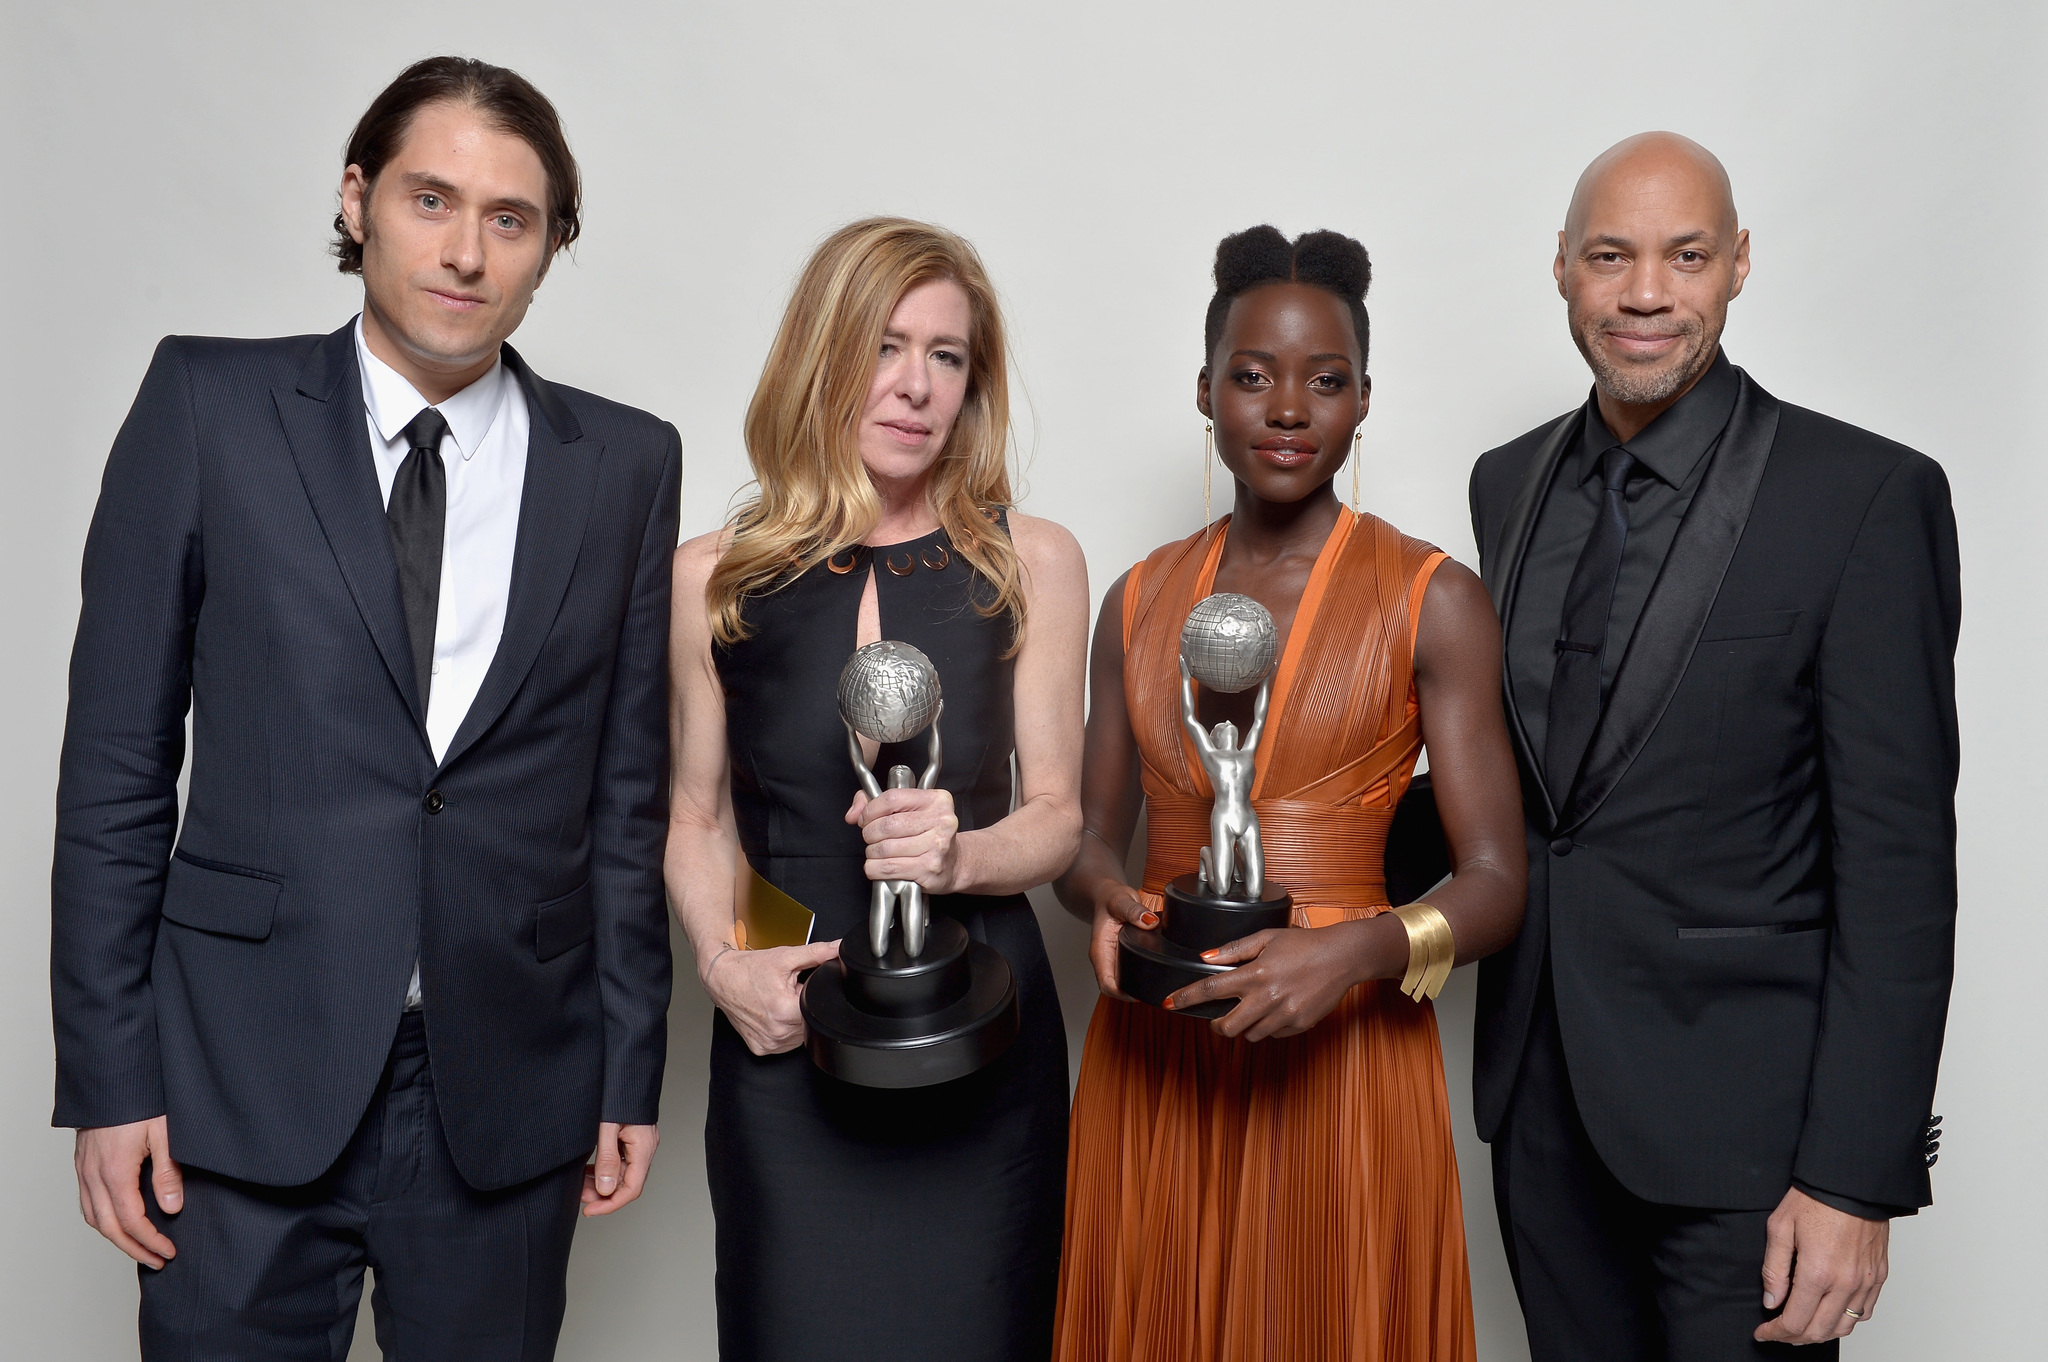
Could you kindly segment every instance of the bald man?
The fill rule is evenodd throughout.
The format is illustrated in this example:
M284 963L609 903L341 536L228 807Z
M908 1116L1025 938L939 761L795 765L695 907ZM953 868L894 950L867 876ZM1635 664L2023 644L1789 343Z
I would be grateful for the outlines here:
M1930 1112L1952 972L1957 738L1952 664L1960 614L1956 533L1942 469L1916 451L1772 397L1720 349L1726 311L1749 275L1749 245L1721 162L1687 139L1656 132L1621 142L1585 170L1569 206L1553 271L1594 388L1584 405L1481 457L1471 477L1471 505L1483 571L1506 628L1506 700L1524 779L1530 854L1529 908L1517 943L1481 964L1474 1089L1480 1132L1492 1145L1498 1210L1535 1360L1767 1358L1798 1342L1820 1357L1873 1312L1886 1271L1889 1220L1927 1204L1939 1122Z

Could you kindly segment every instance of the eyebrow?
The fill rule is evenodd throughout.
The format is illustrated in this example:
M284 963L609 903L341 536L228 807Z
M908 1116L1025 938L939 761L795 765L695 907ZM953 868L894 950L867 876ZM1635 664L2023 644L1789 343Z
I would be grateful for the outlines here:
M1700 242L1715 242L1715 233L1705 229L1697 229L1668 239L1663 245L1666 250ZM1595 249L1605 247L1614 247L1634 250L1637 244L1631 239L1602 233L1588 239L1584 249Z
M967 340L950 335L940 335L932 337L932 344L963 349L971 348ZM884 338L902 341L910 339L908 333L894 328L885 329Z
M456 186L437 176L422 172L409 172L402 177L406 187L417 190L431 190L449 198L458 199L462 197L461 192ZM541 208L530 201L516 197L505 197L494 200L494 206L511 209L536 217L541 216Z
M1241 356L1259 360L1269 363L1278 363L1277 356L1269 352L1247 349L1240 349L1232 352L1231 358L1235 359ZM1321 353L1308 356L1309 362L1318 363L1335 361L1349 365L1351 361L1349 355L1341 353Z

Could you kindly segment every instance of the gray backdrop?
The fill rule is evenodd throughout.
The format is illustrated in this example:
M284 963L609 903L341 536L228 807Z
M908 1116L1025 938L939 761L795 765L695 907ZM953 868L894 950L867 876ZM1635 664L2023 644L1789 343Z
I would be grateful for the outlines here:
M331 330L352 315L360 293L322 254L347 130L375 92L411 59L450 50L517 67L558 101L588 176L587 239L549 278L517 342L542 374L660 412L683 431L685 534L711 529L744 477L739 422L795 270L822 233L855 216L888 211L947 223L978 243L1007 302L1016 344L1027 508L1077 532L1097 592L1143 553L1198 523L1201 426L1191 402L1210 254L1219 235L1258 222L1346 230L1374 252L1375 406L1365 434L1367 506L1472 563L1465 476L1476 454L1581 401L1588 385L1549 275L1554 233L1578 169L1621 135L1666 126L1703 140L1731 169L1756 266L1726 334L1729 353L1778 395L1906 441L1941 460L1953 481L1965 558L1960 962L1939 1101L1948 1132L1932 1211L1897 1227L1891 1287L1850 1350L1858 1358L2019 1356L2048 1256L2040 1162L2043 915L2034 867L2044 809L2040 712L2041 440L2018 395L2041 392L2042 8L2034 3L1542 7L1513 4L1207 5L1040 0L1028 6L606 3L34 5L0 7L1 257L7 651L0 868L11 949L0 961L0 1352L80 1361L133 1356L133 1269L78 1220L67 1132L53 1131L45 942L52 799L81 544L106 451L161 334L254 336ZM563 1355L575 1359L711 1358L711 1224L700 1164L708 1006L685 965L676 991L663 1153L644 1201L580 1234ZM1471 973L1461 970L1439 1004L1460 1147L1482 1357L1524 1355L1467 1098ZM1093 999L1079 929L1048 902L1042 911L1076 1047Z

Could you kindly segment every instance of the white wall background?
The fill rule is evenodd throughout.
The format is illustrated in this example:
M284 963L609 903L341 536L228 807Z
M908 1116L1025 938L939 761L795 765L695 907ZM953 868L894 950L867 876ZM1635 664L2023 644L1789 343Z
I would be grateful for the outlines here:
M1253 222L1346 230L1372 249L1375 403L1365 442L1367 506L1472 562L1464 483L1475 455L1581 400L1588 383L1548 276L1554 231L1583 162L1626 133L1673 127L1717 150L1732 172L1756 265L1725 338L1731 355L1777 395L1877 430L1941 459L1953 481L1965 560L1960 960L1939 1101L1948 1128L1932 1211L1896 1227L1891 1286L1848 1350L1857 1359L2030 1355L2048 1246L2041 1160L2044 919L2037 866L2043 814L2042 437L2043 10L2037 3L1624 5L1035 3L1029 5L556 3L8 4L0 8L0 468L6 654L0 802L0 904L12 948L0 956L0 1352L81 1362L134 1355L133 1270L77 1218L67 1132L47 1129L52 1079L45 942L53 790L81 544L106 452L158 337L169 332L254 336L331 330L352 315L359 292L322 254L346 132L377 90L411 59L450 50L519 68L559 103L588 176L587 239L545 285L517 341L542 374L660 412L683 431L685 534L712 528L744 474L738 424L794 271L822 233L860 214L897 212L947 223L979 244L1008 303L1025 399L1017 416L1032 511L1071 526L1087 550L1097 592L1142 553L1198 523L1200 429L1191 396L1213 242ZM700 1159L708 1007L686 966L679 972L662 1157L642 1204L580 1232L562 1355L573 1360L712 1357L710 1218ZM1482 1357L1524 1356L1466 1090L1471 990L1463 971L1441 1005L1464 1179ZM1043 912L1076 1044L1092 1000L1078 926Z

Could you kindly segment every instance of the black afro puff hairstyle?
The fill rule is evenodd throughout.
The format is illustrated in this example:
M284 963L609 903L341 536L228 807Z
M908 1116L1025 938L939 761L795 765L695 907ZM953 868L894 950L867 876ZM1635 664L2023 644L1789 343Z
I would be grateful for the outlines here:
M1296 282L1324 288L1348 303L1359 347L1362 373L1369 354L1369 319L1364 300L1371 282L1371 264L1367 249L1355 239L1330 230L1309 231L1291 242L1272 225L1260 225L1222 239L1217 248L1214 269L1216 291L1207 309L1205 328L1205 364L1213 357L1231 304L1240 295L1260 285L1275 282Z

